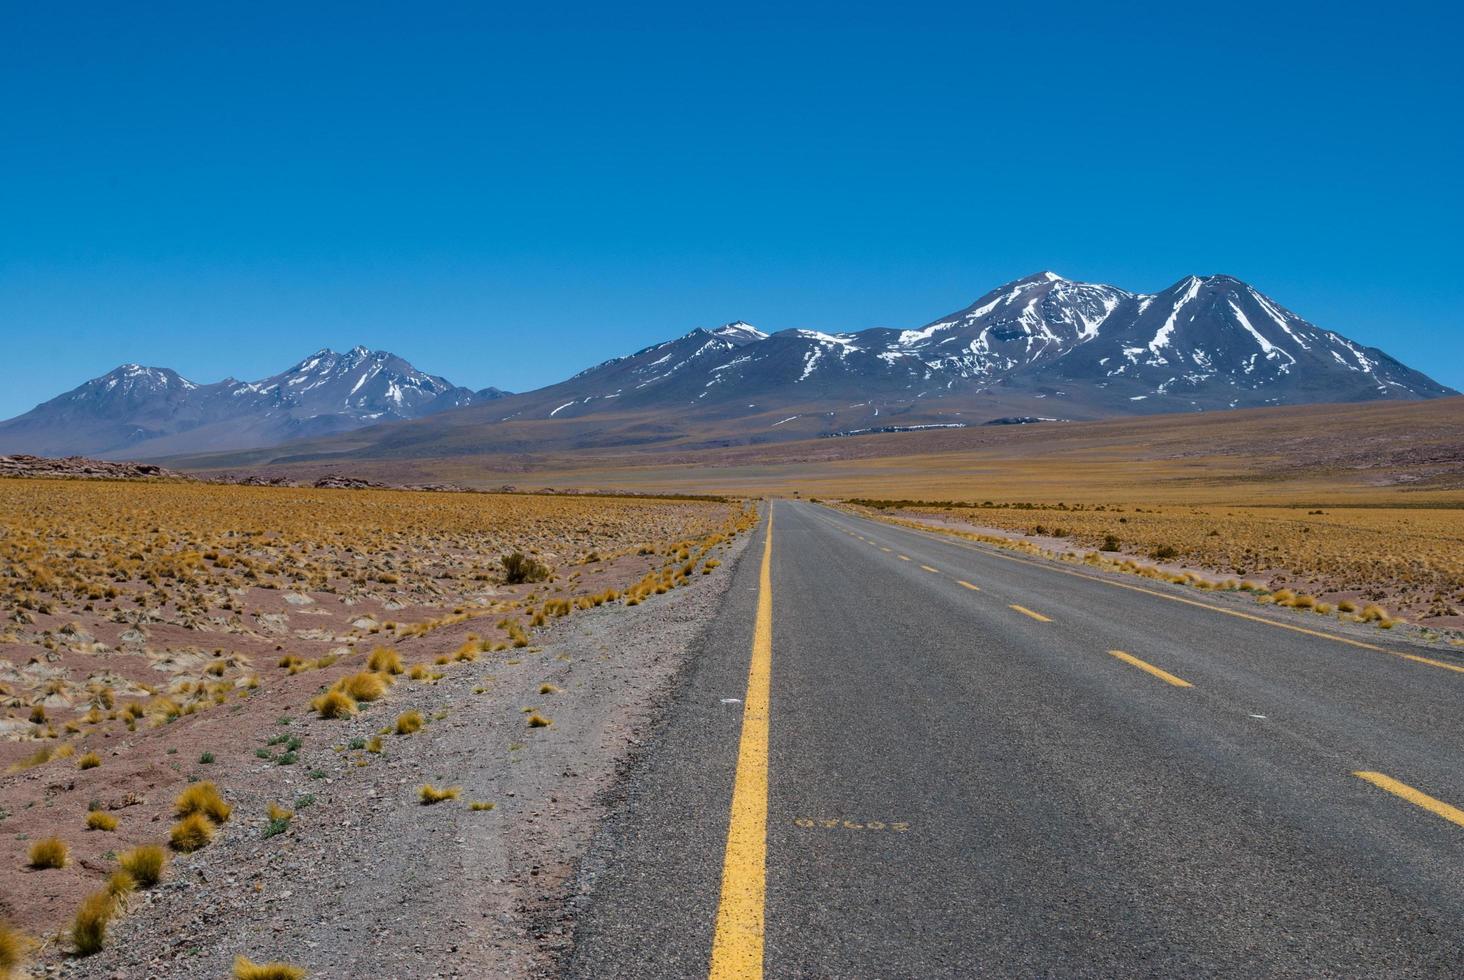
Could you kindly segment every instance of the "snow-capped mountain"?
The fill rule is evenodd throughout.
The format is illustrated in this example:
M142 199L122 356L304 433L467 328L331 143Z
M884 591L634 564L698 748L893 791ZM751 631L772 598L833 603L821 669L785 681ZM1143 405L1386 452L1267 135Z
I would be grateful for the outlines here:
M341 354L324 348L277 375L253 383L229 379L211 384L197 384L169 369L127 364L34 408L31 412L0 424L0 450L30 452L43 455L143 456L216 449L240 449L345 431L380 422L407 419L492 400L506 394L493 388L475 392L419 370L394 354L357 347Z
M1113 286L1070 281L1049 271L1001 285L966 308L915 329L878 328L837 334L796 328L767 335L743 323L699 331L584 371L563 383L509 400L510 418L591 416L615 399L617 408L671 407L721 416L834 402L821 413L817 431L852 429L850 409L865 409L864 425L892 415L918 416L926 422L979 423L997 415L1079 418L1106 415L1314 402L1436 397L1454 393L1381 352L1310 324L1244 283L1228 276L1188 277L1158 294L1135 294ZM808 431L808 422L789 431Z
M1310 403L1431 398L1457 394L1385 354L1314 325L1229 275L1188 276L1161 292L1146 295L1042 272L993 289L965 308L915 329L875 328L845 333L792 328L768 334L740 321L704 329L593 366L559 383L519 395L458 388L385 352L320 350L280 375L258 381L196 385L171 371L127 365L0 426L0 452L76 453L147 458L311 441L281 454L382 451L394 458L466 452L518 452L659 445L716 445L931 426L971 426L1003 419L1062 419Z

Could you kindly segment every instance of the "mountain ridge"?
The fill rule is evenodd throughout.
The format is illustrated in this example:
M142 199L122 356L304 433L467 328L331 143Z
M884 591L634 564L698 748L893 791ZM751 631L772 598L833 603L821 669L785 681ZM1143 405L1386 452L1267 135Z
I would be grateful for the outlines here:
M562 381L520 395L455 387L382 350L318 351L281 374L251 384L232 380L202 387L166 369L126 365L0 426L0 451L117 453L150 459L286 445L307 454L384 450L396 455L441 451L533 452L537 448L638 446L648 444L719 445L936 425L964 426L1011 418L1070 419L1331 402L1434 398L1456 393L1386 354L1315 325L1229 274L1188 275L1156 293L1135 293L1109 284L1078 282L1046 270L998 286L961 309L912 329L885 327L834 333L795 327L768 333L742 321L700 329L588 367ZM38 446L25 428L66 419L67 401L102 384L115 411L96 421L90 445ZM229 417L230 398L253 411L245 424Z

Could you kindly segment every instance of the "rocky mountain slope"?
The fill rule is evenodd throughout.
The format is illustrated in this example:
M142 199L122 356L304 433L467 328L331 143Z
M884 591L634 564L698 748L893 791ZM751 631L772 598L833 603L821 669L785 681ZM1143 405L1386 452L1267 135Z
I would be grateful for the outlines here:
M495 389L473 391L420 371L394 354L357 347L342 354L323 348L281 373L252 383L229 379L213 384L198 385L170 369L127 364L42 404L26 414L0 424L0 450L52 456L82 454L103 457L152 457L191 451L243 449L341 432L380 422L409 419L493 400L505 394Z

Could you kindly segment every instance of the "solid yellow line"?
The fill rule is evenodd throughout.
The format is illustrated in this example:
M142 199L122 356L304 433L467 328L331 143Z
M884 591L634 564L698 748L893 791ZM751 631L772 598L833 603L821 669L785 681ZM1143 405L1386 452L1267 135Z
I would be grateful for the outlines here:
M1109 653L1116 658L1142 670L1176 687L1189 688L1194 686L1190 683L1184 680L1123 651L1115 650L1110 650Z
M920 567L928 572L940 574L939 570L930 566L922 564Z
M770 682L772 642L772 611L771 562L774 518L770 507L761 569L752 649L728 832L716 928L711 952L709 977L715 980L759 978L763 976Z
M959 585L967 589L974 591L982 591L979 587L963 580L958 580Z
M1019 605L1011 604L1010 608L1036 620L1042 622L1052 622L1050 618Z
M1313 630L1226 608L1125 583L1119 582L1002 553L994 548L977 546L934 530L920 532L929 535L940 535L941 539L960 547L999 559L1025 564L1042 569L1168 600L1277 628L1418 662L1463 674L1464 667L1406 653L1329 633Z
M1370 771L1355 771L1354 775L1378 787L1439 816L1464 828L1464 811L1415 789L1381 773Z

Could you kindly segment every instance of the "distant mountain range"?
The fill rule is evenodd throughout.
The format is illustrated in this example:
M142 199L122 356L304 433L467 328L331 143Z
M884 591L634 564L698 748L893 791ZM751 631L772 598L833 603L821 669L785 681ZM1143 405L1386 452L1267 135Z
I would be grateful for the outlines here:
M493 388L473 391L420 371L392 353L357 347L342 354L324 348L277 375L250 383L230 378L214 384L196 384L170 369L127 364L42 404L22 416L0 423L0 451L47 455L86 455L104 458L165 456L179 453L250 448L342 432L385 421L409 419L492 400L508 394Z
M1383 353L1313 325L1236 278L1189 276L1157 294L1138 294L1042 272L998 287L966 308L916 329L876 328L842 334L790 328L770 335L742 322L686 335L595 366L560 383L519 395L455 387L381 351L319 352L285 373L261 382L196 386L170 371L126 366L0 425L0 451L152 458L293 443L288 458L439 455L647 445L717 445L914 428L1311 403L1430 398L1458 394Z

